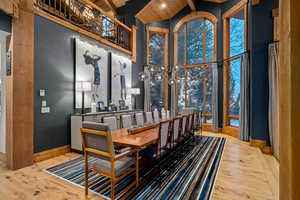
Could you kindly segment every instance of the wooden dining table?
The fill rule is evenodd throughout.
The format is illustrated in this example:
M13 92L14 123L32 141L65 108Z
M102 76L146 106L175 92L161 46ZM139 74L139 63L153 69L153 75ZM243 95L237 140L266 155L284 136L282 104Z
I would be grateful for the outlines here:
M136 171L137 175L137 179L136 180L138 186L139 182L139 159L140 161L139 151L143 148L148 146L154 143L156 143L159 137L159 126L153 126L149 129L141 128L140 131L136 129L134 134L129 134L129 132L127 128L126 128L115 130L111 132L114 145L134 148L137 152L137 157L136 155L137 162Z

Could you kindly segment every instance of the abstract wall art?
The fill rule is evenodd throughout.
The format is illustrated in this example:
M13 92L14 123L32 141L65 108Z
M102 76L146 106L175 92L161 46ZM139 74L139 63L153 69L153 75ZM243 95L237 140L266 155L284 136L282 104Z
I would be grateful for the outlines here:
M75 77L76 83L83 82L91 82L91 91L85 93L85 108L91 108L91 102L104 102L105 106L107 105L107 100L108 96L107 92L108 70L108 53L105 49L82 40L76 38L75 43L75 55L76 59L75 64ZM82 108L82 95L78 88L76 88L75 108Z
M111 95L112 102L117 103L120 101L118 100L124 100L126 104L130 106L131 104L131 95L127 94L127 89L132 87L132 63L130 59L124 56L118 55L114 53L113 52L111 57L112 59L112 67L111 71L112 75L111 80L111 89L112 87L111 93L112 97Z

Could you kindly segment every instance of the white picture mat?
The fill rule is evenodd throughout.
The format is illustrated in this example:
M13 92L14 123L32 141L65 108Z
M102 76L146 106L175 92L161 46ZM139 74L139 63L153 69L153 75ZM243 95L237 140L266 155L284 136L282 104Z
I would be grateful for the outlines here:
M122 95L121 76L125 76L125 82L126 88L131 88L132 86L132 62L129 58L112 53L112 67L111 71L112 75L111 80L111 96L113 103L118 104L119 104L119 100L122 100ZM130 107L131 109L131 95L127 94L126 93L126 97L125 101L126 105Z
M94 96L95 102L102 101L107 106L107 98L108 94L107 93L108 71L108 53L105 49L100 47L81 40L76 38L76 76L76 82L82 81L86 82L90 82L92 85L92 91L88 92L85 92L85 108L91 108L92 97ZM86 64L85 60L84 55L88 50L88 55L95 56L95 57L99 56L102 58L98 61L97 61L100 73L100 85L94 84L94 68L92 64ZM82 108L82 93L76 89L75 108Z

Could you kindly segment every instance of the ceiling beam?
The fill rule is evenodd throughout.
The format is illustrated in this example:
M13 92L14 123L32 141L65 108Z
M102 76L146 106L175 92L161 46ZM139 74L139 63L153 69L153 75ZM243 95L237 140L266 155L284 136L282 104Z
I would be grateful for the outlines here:
M187 0L187 2L192 11L196 11L197 7L196 4L196 0Z
M117 9L112 0L104 0L107 5L110 9L115 16L117 14L116 9Z

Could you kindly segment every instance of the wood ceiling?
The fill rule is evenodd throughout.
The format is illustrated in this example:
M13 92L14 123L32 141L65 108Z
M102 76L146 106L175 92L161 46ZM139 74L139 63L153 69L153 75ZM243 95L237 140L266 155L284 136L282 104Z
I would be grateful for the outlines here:
M151 0L145 7L136 14L136 17L140 20L145 24L156 22L169 19L176 15L181 10L188 5L192 11L196 11L197 9L197 0ZM223 3L228 0L206 0L206 1L218 3Z
M127 1L130 1L128 0L89 0L98 6L103 10L106 12L111 13L109 14L115 15L116 13L116 9L125 5Z

